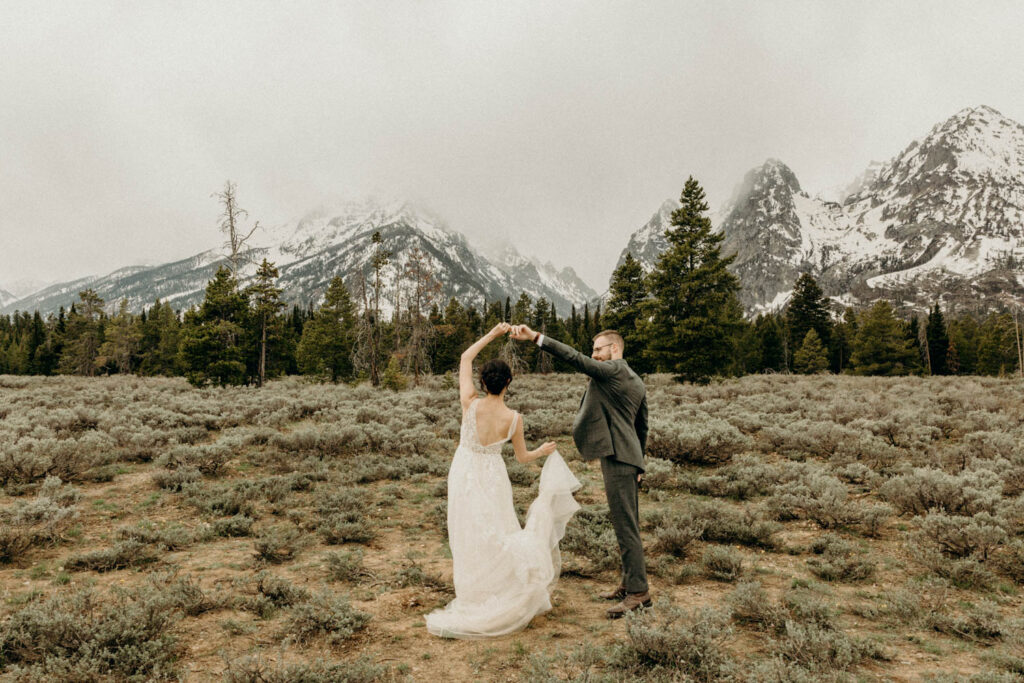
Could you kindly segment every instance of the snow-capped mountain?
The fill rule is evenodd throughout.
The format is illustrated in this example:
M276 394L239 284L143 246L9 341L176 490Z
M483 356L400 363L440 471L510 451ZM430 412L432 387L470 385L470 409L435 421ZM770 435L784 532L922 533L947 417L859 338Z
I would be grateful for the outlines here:
M990 308L1007 296L1024 297L1024 126L985 106L962 111L938 125L891 160L862 174L850 187L852 193L840 203L807 194L788 166L774 159L749 172L714 224L725 236L721 253L738 255L731 268L742 280L740 298L749 314L784 306L800 273L811 272L827 294L843 304L865 304L882 297L910 307L925 307L937 302L963 310ZM652 253L659 253L668 243L657 232L664 220L665 204L653 220L634 234L629 247L649 270L653 265Z
M0 307L3 307L16 301L17 301L17 297L12 293L4 289L0 288Z
M278 266L284 301L304 306L321 301L330 279L342 275L356 304L362 303L364 279L369 293L373 280L374 232L381 235L380 247L391 254L381 273L381 307L387 316L397 302L407 302L411 285L404 273L410 254L417 248L441 289L436 301L441 307L452 296L466 304L478 305L525 291L535 299L544 296L564 315L573 303L580 304L596 295L569 268L558 272L551 264L539 265L513 252L501 263L487 259L471 246L463 235L451 229L437 216L408 202L365 199L317 210L297 220L257 232L252 238L253 247L247 252L247 262L241 269L243 287L251 279L263 257ZM124 296L136 312L159 298L180 310L201 303L207 282L225 261L222 250L216 248L176 262L149 267L124 268L104 277L87 278L52 286L16 302L19 309L51 312L76 300L78 292L87 287L94 289L111 307Z

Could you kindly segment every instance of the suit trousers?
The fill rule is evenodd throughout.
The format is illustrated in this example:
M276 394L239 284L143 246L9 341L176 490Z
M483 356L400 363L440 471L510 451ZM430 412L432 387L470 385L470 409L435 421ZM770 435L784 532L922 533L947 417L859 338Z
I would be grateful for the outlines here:
M620 552L623 570L622 584L628 593L642 593L647 591L648 587L643 549L639 528L639 513L638 502L639 484L637 480L640 469L633 465L621 462L611 457L602 457L601 462L603 479L612 522Z

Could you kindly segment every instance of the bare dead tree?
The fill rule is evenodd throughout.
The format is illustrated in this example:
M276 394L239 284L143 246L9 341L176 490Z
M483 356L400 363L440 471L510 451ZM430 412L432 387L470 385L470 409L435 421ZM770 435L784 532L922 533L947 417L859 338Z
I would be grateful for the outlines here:
M243 261L249 262L249 257L245 250L248 245L248 240L260 226L258 220L247 233L243 234L241 223L248 215L247 211L238 206L236 192L236 184L228 180L222 192L215 193L211 196L217 198L223 207L219 228L227 237L223 246L227 250L233 276L238 280L239 276L239 267Z
M434 335L434 330L428 314L430 308L440 293L443 286L435 277L426 254L416 246L411 251L405 265L405 276L412 284L408 305L408 310L410 321L410 334L407 357L414 376L414 382L418 385L419 375L430 371L429 345Z

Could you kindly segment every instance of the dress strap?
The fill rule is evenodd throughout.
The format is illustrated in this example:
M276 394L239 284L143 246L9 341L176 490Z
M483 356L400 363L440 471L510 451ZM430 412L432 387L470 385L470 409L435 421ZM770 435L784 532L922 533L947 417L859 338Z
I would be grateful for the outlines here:
M515 412L514 415L506 440L510 440L516 428L517 421L521 415L517 412Z

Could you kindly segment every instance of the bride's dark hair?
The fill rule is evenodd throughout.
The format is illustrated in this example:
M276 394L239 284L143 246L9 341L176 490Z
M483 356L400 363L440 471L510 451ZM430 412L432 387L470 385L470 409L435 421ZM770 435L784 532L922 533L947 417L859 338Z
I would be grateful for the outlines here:
M512 381L512 374L511 369L507 363L500 359L493 359L488 361L481 367L480 374L481 383L484 389L488 394L497 395Z

